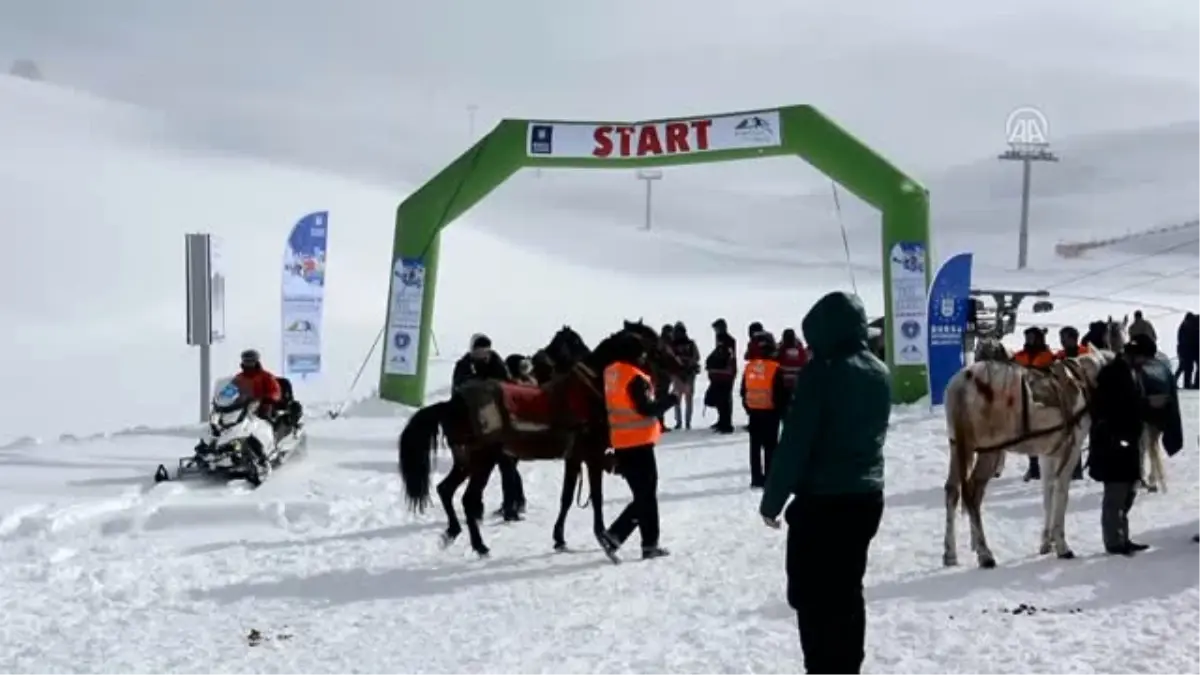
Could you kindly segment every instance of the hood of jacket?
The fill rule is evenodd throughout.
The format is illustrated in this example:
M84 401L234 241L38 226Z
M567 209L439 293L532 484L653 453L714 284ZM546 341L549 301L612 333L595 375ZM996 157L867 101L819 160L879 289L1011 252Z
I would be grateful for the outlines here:
M803 319L802 330L804 339L815 358L828 358L847 355L860 351L866 351L868 335L865 309L857 296L838 291L827 294L814 305Z

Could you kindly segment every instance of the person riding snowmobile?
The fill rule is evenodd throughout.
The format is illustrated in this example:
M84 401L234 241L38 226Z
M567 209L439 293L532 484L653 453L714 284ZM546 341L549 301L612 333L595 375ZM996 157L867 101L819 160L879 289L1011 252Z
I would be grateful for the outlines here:
M233 378L233 382L244 395L258 402L257 414L265 419L271 419L271 413L282 401L282 391L279 383L275 376L263 367L259 352L254 349L247 349L241 353L241 371Z

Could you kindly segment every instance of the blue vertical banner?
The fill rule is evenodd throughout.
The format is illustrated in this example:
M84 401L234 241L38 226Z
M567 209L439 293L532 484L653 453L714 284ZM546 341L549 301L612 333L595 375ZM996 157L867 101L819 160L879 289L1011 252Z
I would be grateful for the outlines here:
M299 375L302 379L319 374L321 370L322 324L328 232L328 211L309 213L299 220L292 229L286 244L282 269L281 314L281 374L288 377Z
M929 388L932 405L943 405L946 388L950 380L965 364L963 349L964 334L966 329L970 296L973 254L965 251L945 260L934 275L929 293L927 322L928 328L928 362Z

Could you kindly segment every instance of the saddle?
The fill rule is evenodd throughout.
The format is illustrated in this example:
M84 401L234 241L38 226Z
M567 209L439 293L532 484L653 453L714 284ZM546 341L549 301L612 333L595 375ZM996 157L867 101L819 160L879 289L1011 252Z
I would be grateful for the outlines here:
M1059 410L1065 419L1071 416L1081 391L1066 366L1060 362L1056 362L1046 369L1025 367L1022 382L1022 425L1023 433L1030 433L1030 408L1034 406Z
M586 418L586 408L581 413L566 384L567 377L561 377L541 386L486 380L468 381L456 390L466 404L473 440L480 445L503 444L506 453L519 459L562 459L573 447L578 429L571 421Z

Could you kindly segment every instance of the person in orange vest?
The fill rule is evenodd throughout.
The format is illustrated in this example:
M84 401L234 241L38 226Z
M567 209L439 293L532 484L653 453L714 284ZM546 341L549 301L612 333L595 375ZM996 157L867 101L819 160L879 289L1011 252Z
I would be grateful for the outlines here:
M1031 326L1024 330L1025 343L1022 349L1013 355L1013 361L1019 365L1040 370L1048 368L1055 360L1054 353L1050 351L1046 341L1045 332L1041 327ZM1023 477L1023 481L1040 480L1040 464L1036 456L1030 456L1027 469Z
M794 329L788 328L783 331L778 351L778 360L783 379L783 383L787 391L789 402L791 392L794 387L797 375L802 367L807 364L809 357L808 351L799 339Z
M615 553L636 528L640 530L643 560L667 556L669 551L659 545L660 532L657 493L658 479L655 448L662 432L658 417L677 404L677 396L669 393L659 401L654 398L653 386L645 364L645 349L638 339L630 338L619 344L618 359L604 369L603 378L611 446L614 451L615 471L625 479L632 494L632 500L607 530L598 537L607 555L615 560Z
M1092 352L1090 347L1086 345L1081 345L1079 341L1080 337L1079 331L1074 326L1066 326L1059 330L1059 336L1061 345L1061 349L1055 352L1054 357L1057 360L1075 357Z
M1050 350L1047 344L1044 329L1032 325L1024 331L1025 341L1024 347L1013 356L1013 361L1022 366L1043 369L1049 367L1054 360L1054 355Z
M741 399L749 420L749 437L751 489L763 489L765 482L778 441L782 413L790 399L790 392L784 385L784 374L776 357L776 347L770 333L761 333L756 337L758 357L751 360L746 364L741 383Z

